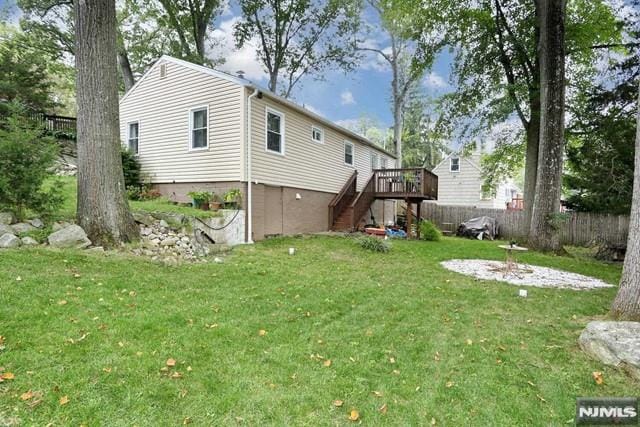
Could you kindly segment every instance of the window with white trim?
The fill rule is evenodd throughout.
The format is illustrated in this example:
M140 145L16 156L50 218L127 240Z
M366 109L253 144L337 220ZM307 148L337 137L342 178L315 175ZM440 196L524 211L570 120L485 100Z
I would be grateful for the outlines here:
M191 109L190 112L190 150L203 150L208 148L208 122L209 112L208 106L204 106Z
M386 169L387 167L387 158L382 156L380 160L380 168L382 169Z
M347 165L353 166L354 164L354 147L353 143L346 141L344 143L344 163Z
M450 172L459 172L460 170L460 159L457 157L451 157L450 160Z
M266 114L266 150L272 152L280 154L284 154L284 115L274 110L267 109Z
M379 167L379 157L377 153L373 152L371 154L371 168L372 170L380 168Z
M311 128L312 140L317 143L323 143L324 141L324 130L316 126L312 126Z
M128 123L127 144L128 148L132 153L137 155L139 151L139 123L140 122L137 121Z

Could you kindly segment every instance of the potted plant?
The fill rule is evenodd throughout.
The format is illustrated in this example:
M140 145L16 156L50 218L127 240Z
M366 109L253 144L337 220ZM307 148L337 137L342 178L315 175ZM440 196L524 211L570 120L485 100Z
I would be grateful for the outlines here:
M216 211L222 208L223 204L222 200L220 196L212 192L209 204L210 209Z
M237 209L240 204L241 197L241 193L239 189L231 189L225 193L223 197L225 205L225 208L232 209Z
M209 202L211 195L209 192L203 191L193 191L186 194L192 198L194 207L199 209L208 210L209 208Z

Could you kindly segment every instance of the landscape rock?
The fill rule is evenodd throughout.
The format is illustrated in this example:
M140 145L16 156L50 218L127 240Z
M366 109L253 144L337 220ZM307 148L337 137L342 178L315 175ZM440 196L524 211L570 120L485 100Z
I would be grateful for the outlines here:
M36 227L28 223L16 223L18 224L14 224L11 226L16 233L24 233L36 230Z
M8 225L13 224L16 220L14 214L11 212L0 212L0 224Z
M20 246L21 244L21 240L17 237L15 235L8 233L6 233L1 236L0 237L0 248L15 248Z
M167 246L172 246L176 245L177 241L177 239L173 237L168 237L162 241L162 245Z
M38 218L37 218L27 221L33 226L37 228L43 228L44 226L44 224L42 220Z
M95 253L104 253L105 251L103 247L101 246L96 246L94 247L88 248L87 247L86 252Z
M133 215L135 221L140 224L144 224L146 226L152 226L155 221L155 219L151 215L143 213L134 212Z
M67 222L61 221L63 222L57 222L52 225L52 231L55 232L63 229L73 224Z
M14 234L14 231L12 227L8 225L0 223L0 235L7 234Z
M27 236L21 239L22 244L26 246L35 246L39 244L38 241L37 241L31 237Z
M167 228L169 228L169 224L163 219L161 219L159 223L160 227Z
M635 378L640 380L640 322L633 322L623 321L619 322L611 321L594 321L589 323L579 338L580 347L589 355L599 360L606 365L614 366L625 371Z
M60 230L55 232L48 236L49 245L56 247L73 247L81 249L91 245L91 242L88 238L84 230L79 225L70 225Z

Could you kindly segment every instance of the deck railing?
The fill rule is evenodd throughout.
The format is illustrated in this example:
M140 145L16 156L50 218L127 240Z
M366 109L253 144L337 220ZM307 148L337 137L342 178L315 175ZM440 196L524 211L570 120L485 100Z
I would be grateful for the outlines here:
M438 177L427 169L421 168L405 168L401 169L379 169L374 171L375 192L378 197L387 198L416 198L437 199L438 181Z
M35 112L27 113L27 117L32 121L43 127L46 132L57 134L66 134L75 136L77 127L76 124L76 118L74 117L61 116ZM0 113L0 119L7 116L6 114Z

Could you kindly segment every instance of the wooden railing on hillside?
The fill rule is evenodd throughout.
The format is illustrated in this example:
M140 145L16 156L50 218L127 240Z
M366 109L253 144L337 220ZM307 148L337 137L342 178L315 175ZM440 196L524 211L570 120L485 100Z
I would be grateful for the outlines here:
M75 137L77 127L76 124L76 118L49 114L32 112L27 114L27 117L43 127L46 132L57 134L67 134ZM0 113L0 119L6 116L6 115Z
M375 179L376 175L374 172L362 190L350 205L351 209L351 230L355 229L357 223L365 214L368 209L369 209L376 198L375 185Z
M341 190L332 200L329 205L329 228L331 228L336 220L340 215L349 205L353 199L357 191L356 189L357 185L357 170L354 171Z
M405 168L401 169L379 169L374 171L375 192L378 198L417 198L434 200L437 199L438 183L438 177L429 170L422 168Z

